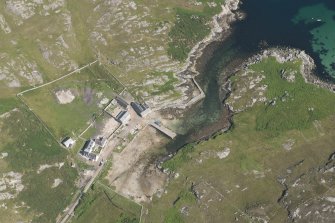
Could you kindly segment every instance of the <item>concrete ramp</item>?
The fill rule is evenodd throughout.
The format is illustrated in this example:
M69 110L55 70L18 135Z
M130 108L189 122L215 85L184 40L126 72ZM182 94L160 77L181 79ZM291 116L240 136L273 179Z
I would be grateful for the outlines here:
M169 129L161 125L156 122L151 122L148 124L155 128L159 131L167 136L172 139L174 139L177 135L176 133Z

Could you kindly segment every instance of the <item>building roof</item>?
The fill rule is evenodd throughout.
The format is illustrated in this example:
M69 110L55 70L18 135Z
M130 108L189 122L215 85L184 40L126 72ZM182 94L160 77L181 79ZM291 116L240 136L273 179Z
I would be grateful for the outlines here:
M98 146L103 147L107 144L107 139L104 137L98 137L95 141Z
M150 111L149 108L149 106L147 104L143 103L143 104L136 102L131 102L131 105L132 107L138 115L143 117L144 116Z
M88 153L92 152L93 149L95 145L95 141L91 139L87 141L86 141L82 149L82 150L84 153Z
M126 108L127 108L129 104L122 98L119 96L118 96L115 98L121 107Z
M94 160L95 162L98 158L100 156L94 153L89 153L86 155L89 160Z
M71 139L73 138L67 137L63 139L62 143L66 148L70 148L75 144L75 140Z
M127 123L130 119L130 113L127 111L122 111L116 116L116 120L117 120L123 124Z

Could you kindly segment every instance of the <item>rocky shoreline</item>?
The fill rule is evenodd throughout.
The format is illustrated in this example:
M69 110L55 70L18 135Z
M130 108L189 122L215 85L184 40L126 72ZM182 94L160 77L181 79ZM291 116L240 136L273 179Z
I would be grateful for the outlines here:
M220 81L222 86L220 94L221 99L226 115L225 117L221 117L217 124L200 129L197 133L190 135L189 139L185 141L185 144L193 143L197 143L208 140L212 137L219 133L228 132L233 123L233 118L234 112L230 109L229 105L224 102L230 96L231 90L231 85L230 78L235 73L241 70L247 70L250 65L257 63L266 58L271 57L275 57L278 62L282 63L296 60L298 59L302 61L301 68L301 73L306 83L314 84L320 87L328 89L335 93L335 85L330 83L325 82L317 77L314 71L316 66L313 59L309 55L304 52L306 51L290 48L269 48L251 57L244 62L239 65L233 66L229 69L229 74L222 76ZM167 160L172 158L178 151L178 150L166 156L159 160L158 166L162 171L161 164ZM221 127L218 125L222 125Z
M222 40L225 36L229 36L231 28L231 24L236 21L242 19L244 15L238 11L241 0L227 0L223 6L221 12L213 17L211 23L211 30L209 35L195 45L190 52L184 66L182 67L180 71L176 73L176 77L182 82L178 87L185 86L190 86L186 92L185 90L183 97L169 104L170 105L163 106L155 110L185 109L191 106L199 101L205 97L203 90L199 87L197 83L194 84L195 80L194 78L200 74L199 70L198 65L203 60L203 56L209 46L213 43ZM193 96L196 91L200 92L197 96Z
M203 54L206 47L212 43L221 39L227 31L228 32L231 28L231 24L236 21L243 18L243 14L238 12L239 6L241 2L240 0L226 0L224 5L222 5L222 10L220 14L214 16L212 20L212 28L210 34L204 39L194 46L189 54L188 58L186 61L185 67L177 74L179 75L183 75L182 77L186 77L183 74L187 73L189 74L193 74L193 77L199 75L199 71L195 68L199 60Z
M209 58L211 53L216 50L215 43L222 42L231 32L231 24L238 20L243 19L244 15L238 11L241 0L226 0L225 5L222 5L222 10L218 15L213 16L211 24L212 28L210 34L192 48L186 61L183 67L176 75L182 82L184 84L189 80L195 81L195 77L199 75L201 71L201 65L206 62L206 58ZM219 132L227 131L231 126L231 112L225 117L221 117L217 125L212 128L211 126L207 127L204 131L199 131L199 133L191 135L189 139L185 140L185 144L203 141L203 140L207 140L215 134ZM184 112L187 107L191 106L188 102L184 103L184 100L179 100L164 108L160 108L160 112L163 114L167 114L176 116ZM156 161L156 167L164 172L160 165L171 158L183 147L181 146L174 152L158 157ZM210 129L211 134L206 133L206 129ZM223 124L224 127L218 127L219 124ZM195 88L191 88L191 91L195 91ZM196 87L201 88L197 84ZM203 89L199 89L201 93ZM192 96L192 92L188 93ZM192 97L189 101L193 101Z
M292 61L298 59L302 61L301 69L301 73L306 83L310 83L329 90L335 93L335 84L326 82L322 80L316 75L315 70L316 66L314 61L305 51L291 48L272 48L261 51L262 52L254 56L249 59L242 65L243 69L247 69L247 67L260 61L265 58L270 57L275 57L278 62L282 63Z

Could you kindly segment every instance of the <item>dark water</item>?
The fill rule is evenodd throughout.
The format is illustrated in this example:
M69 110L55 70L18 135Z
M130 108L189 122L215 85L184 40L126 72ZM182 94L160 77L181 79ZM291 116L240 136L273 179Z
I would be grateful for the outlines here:
M199 79L200 84L203 88L206 94L205 100L188 111L181 127L181 129L186 133L178 138L167 147L169 151L175 151L189 141L190 136L194 133L207 126L214 124L222 114L222 103L219 97L219 89L218 78L231 64L246 58L268 47L280 46L283 47L292 47L304 50L315 59L317 67L317 74L322 78L328 81L334 81L335 75L335 0L244 0L241 9L248 16L242 21L236 22L233 26L233 34L227 39L218 45L216 49L206 63Z
M298 48L304 50L313 57L317 65L318 73L322 78L335 80L335 65L332 69L328 69L335 63L335 0L244 0L242 5L241 10L247 13L247 18L236 24L235 38L238 43L244 50L251 51L256 51L261 41L265 41L270 46L286 46Z

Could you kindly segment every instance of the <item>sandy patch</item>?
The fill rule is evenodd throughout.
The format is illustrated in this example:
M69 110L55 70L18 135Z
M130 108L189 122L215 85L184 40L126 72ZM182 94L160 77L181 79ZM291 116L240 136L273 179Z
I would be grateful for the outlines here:
M105 107L109 102L110 100L109 99L105 97L106 98L104 98L99 102L98 107L101 108Z
M75 98L75 96L71 91L71 90L67 89L69 90L60 90L56 92L55 93L56 96L59 103L62 104L68 104L72 102Z
M16 108L12 109L11 111L7 112L4 113L0 115L0 118L9 118L12 112L15 112L20 111Z
M63 181L61 179L58 178L54 179L54 181L52 187L53 188L55 188L60 185Z
M120 123L115 120L116 119L110 118L104 123L104 124L102 128L100 133L103 137L107 138L119 127Z
M4 158L8 157L8 153L6 152L4 152L0 154L0 159L4 159Z
M37 174L39 174L45 170L46 169L54 167L58 167L60 169L64 164L64 162L61 162L61 163L49 164L40 165L39 169L37 170Z
M11 171L11 172L6 173L2 174L2 176L0 179L0 200L5 200L15 198L19 192L21 192L24 188L23 184L22 183L22 174Z
M286 151L290 151L294 145L295 144L295 140L293 139L289 139L284 143L282 145L284 150L285 149Z
M229 148L225 148L224 150L217 152L217 157L218 155L219 159L223 159L227 157L230 153L230 149Z
M326 197L325 199L330 202L335 203L335 197Z
M113 166L108 175L108 179L113 186L115 186L117 192L123 195L133 199L138 202L149 201L153 195L163 187L166 180L166 175L157 170L153 164L148 165L150 162L148 153L154 148L158 148L167 140L152 128L148 127L141 131L133 141L124 149L122 153L114 153L112 162Z

